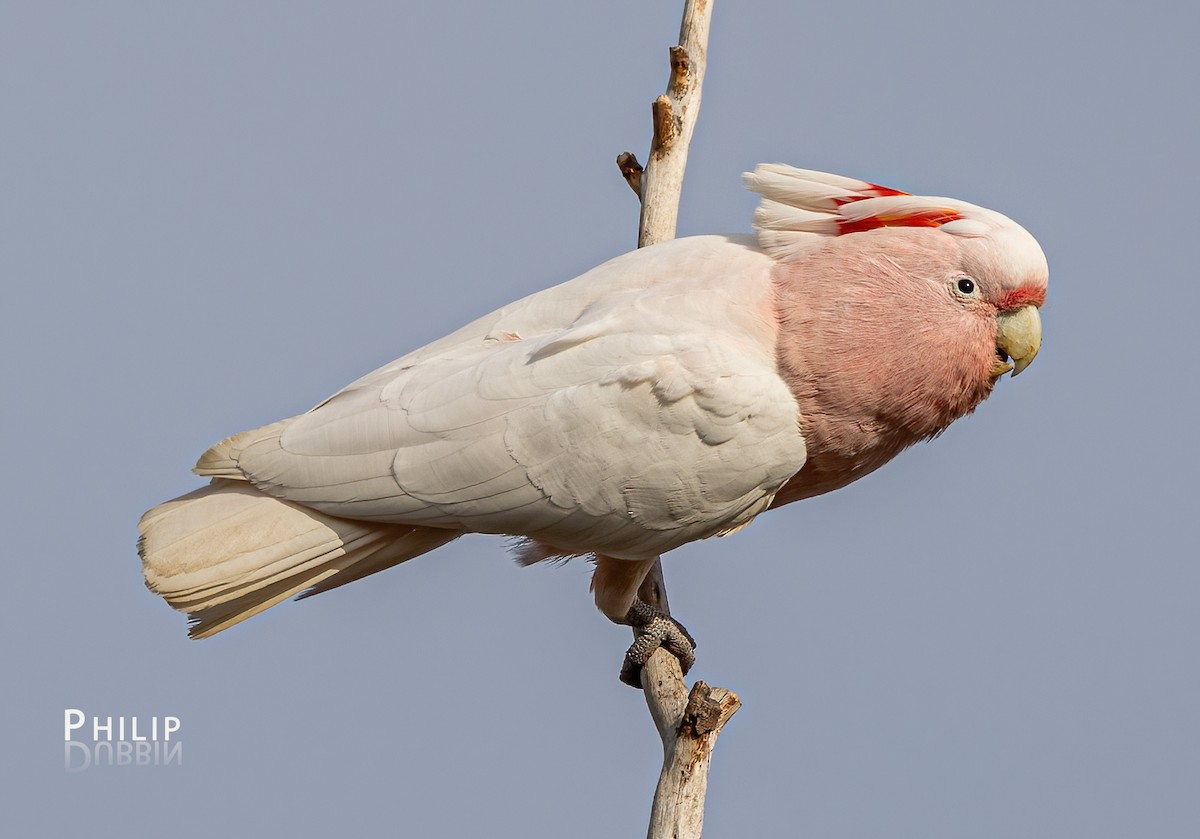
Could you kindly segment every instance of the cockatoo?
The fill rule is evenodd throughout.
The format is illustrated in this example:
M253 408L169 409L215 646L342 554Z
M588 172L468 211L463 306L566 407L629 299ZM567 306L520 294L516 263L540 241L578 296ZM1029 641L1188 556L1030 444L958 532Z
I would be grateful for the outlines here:
M521 562L593 556L592 590L600 612L638 634L622 665L622 680L640 687L640 667L660 644L690 666L694 645L684 627L637 598L640 583L660 555L698 539L733 533L768 509L841 488L883 465L908 446L934 437L989 396L1001 375L1022 373L1039 351L1048 267L1037 240L1005 215L954 199L917 196L854 179L774 164L744 175L747 187L761 195L752 236L700 236L669 241L620 256L569 281L514 302L357 380L306 413L227 438L203 453L193 471L212 480L209 486L154 507L141 518L139 547L147 586L191 618L190 635L199 638L217 633L293 595L320 593L397 565L471 532L519 537Z

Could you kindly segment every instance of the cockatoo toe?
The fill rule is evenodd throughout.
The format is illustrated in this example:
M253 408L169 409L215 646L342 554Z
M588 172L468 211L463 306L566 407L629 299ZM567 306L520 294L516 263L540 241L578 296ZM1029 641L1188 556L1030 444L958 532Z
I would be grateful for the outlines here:
M635 688L642 688L641 673L650 656L661 647L678 659L682 674L686 675L695 661L695 641L683 625L669 615L654 609L641 600L635 600L626 617L626 622L636 630L636 637L626 654L620 674L621 681Z

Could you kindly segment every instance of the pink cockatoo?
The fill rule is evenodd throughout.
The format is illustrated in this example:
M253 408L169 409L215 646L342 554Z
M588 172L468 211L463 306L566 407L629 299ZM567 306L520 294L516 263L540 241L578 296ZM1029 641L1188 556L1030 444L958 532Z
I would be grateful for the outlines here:
M639 586L659 555L698 539L732 533L772 507L835 490L871 472L914 443L932 438L985 399L1004 372L1021 373L1038 353L1048 268L1036 239L1004 215L957 200L911 195L851 178L766 164L744 178L761 197L753 236L701 236L665 242L618 257L575 279L512 303L363 377L306 413L227 438L202 454L194 470L211 484L153 508L142 517L139 547L148 587L191 617L191 636L209 637L297 593L316 594L402 563L471 532L517 536L520 561L589 555L595 560L592 588L600 612L639 633L622 669L622 680L640 686L639 669L659 644L690 666L694 643L678 623L637 599Z

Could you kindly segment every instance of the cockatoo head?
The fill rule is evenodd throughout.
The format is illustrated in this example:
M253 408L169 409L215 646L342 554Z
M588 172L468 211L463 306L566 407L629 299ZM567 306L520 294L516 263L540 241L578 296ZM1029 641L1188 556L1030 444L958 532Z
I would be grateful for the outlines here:
M913 195L859 180L777 164L764 164L744 176L747 186L764 197L754 216L761 246L783 263L810 253L831 237L899 228L935 230L956 240L961 277L951 279L952 289L966 307L976 303L991 310L997 321L995 377L1012 370L1014 377L1029 366L1041 346L1041 326L1038 308L1044 303L1049 275L1045 256L1036 239L1021 226L1000 213L956 199Z
M1026 230L1000 213L954 199L912 195L862 181L778 165L763 165L745 176L748 187L764 196L754 217L760 247L776 259L774 273L776 317L780 325L778 353L780 367L799 403L812 469L838 474L830 481L838 486L884 463L907 445L936 435L987 397L1002 374L1024 372L1042 344L1039 308L1045 300L1048 276L1046 259L1038 243Z

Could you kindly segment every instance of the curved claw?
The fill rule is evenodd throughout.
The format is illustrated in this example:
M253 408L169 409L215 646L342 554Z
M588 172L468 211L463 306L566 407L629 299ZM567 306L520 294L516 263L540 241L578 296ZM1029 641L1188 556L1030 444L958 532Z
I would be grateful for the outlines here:
M640 600L635 600L626 617L626 622L635 628L636 637L626 654L620 673L621 681L635 688L641 688L641 672L653 652L660 647L664 648L679 660L682 673L686 675L695 661L695 641L684 627L672 617L651 607Z

